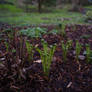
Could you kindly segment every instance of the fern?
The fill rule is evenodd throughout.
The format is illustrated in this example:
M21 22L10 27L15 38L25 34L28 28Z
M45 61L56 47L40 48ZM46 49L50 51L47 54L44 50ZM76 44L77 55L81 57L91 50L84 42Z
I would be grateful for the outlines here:
M82 46L81 45L77 39L76 44L76 50L75 48L76 54L76 59L78 63L78 57L81 51Z
M56 48L56 45L55 45L50 48L49 48L47 43L43 41L42 40L43 50L41 50L38 48L36 48L39 53L41 57L42 64L43 70L46 76L48 76L50 68L51 63L53 56L54 53Z
M66 44L64 44L63 40L61 45L63 53L63 55L62 53L64 61L64 63L67 59L67 54L68 50L71 46L72 44L72 40L69 40L69 42L68 40Z
M33 59L33 45L31 45L27 40L26 42L26 46L29 57L28 56L29 61L32 61Z

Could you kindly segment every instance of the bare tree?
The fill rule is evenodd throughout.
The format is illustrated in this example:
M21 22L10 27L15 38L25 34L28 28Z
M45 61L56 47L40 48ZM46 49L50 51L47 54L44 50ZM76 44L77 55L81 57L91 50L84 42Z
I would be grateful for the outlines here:
M72 8L74 11L78 11L79 7L79 0L72 0Z
M38 12L41 13L42 5L42 0L38 0Z
M61 8L62 4L62 0L56 0L56 6L57 8Z
M45 0L38 0L38 12L41 13L42 11L42 5L44 1L47 1Z
M24 3L23 5L24 0L16 0L16 6L21 7L24 5Z

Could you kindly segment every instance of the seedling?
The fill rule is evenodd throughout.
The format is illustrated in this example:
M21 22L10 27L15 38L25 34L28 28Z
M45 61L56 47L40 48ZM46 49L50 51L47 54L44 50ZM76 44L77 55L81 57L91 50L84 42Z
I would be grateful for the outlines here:
M9 32L8 36L11 41L14 37L13 36L13 32L11 35Z
M86 45L86 55L87 63L92 63L92 62L90 62L92 58L92 52L89 45Z
M52 59L56 48L56 45L54 45L49 48L47 43L44 41L42 41L43 49L44 50L40 50L38 47L37 50L40 54L42 63L43 70L45 75L48 76L49 74L49 72L51 64Z
M11 53L12 51L12 53L16 53L16 49L12 49Z
M87 39L91 37L90 35L85 35L81 36L81 38Z
M67 53L72 44L72 40L68 40L70 41L67 41L66 45L62 40L61 48L62 46L63 55L62 53L63 57L65 63L67 59Z
M61 31L62 38L63 37L67 36L66 35L65 29L65 25L63 23Z
M66 35L65 28L65 24L61 24L57 25L59 26L60 33L62 37L65 37Z
M54 29L49 32L47 33L50 34L58 34L58 30Z
M27 41L26 42L26 46L28 54L29 55L28 60L31 61L33 60L33 45L31 44Z
M12 29L8 28L9 29L5 29L4 32L4 33L8 34L12 32Z
M9 45L6 41L5 43L6 50L8 53L9 49Z
M76 26L74 24L72 27L72 31L75 31L76 30Z
M77 39L76 44L76 49L75 47L76 55L76 59L78 63L78 57L81 51L82 46L81 45Z

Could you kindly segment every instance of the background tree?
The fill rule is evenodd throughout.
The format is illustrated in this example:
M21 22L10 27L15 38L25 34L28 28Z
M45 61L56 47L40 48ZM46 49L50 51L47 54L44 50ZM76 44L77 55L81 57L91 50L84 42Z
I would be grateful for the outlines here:
M24 5L25 3L25 8L26 12L29 12L29 6L33 5L32 4L32 0L23 0Z
M62 2L62 0L56 0L56 6L57 8L61 8Z
M72 10L74 11L78 11L79 9L79 0L72 0Z
M16 1L16 6L22 8L24 5L24 0L16 0L15 3ZM26 1L27 1L28 0L26 0Z
M38 0L38 12L41 13L42 11L41 12L42 8L42 0Z

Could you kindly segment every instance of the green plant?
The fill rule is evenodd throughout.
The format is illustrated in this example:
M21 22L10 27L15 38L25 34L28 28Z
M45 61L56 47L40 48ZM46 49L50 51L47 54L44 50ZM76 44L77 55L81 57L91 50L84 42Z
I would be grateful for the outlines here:
M4 30L4 33L8 34L9 33L13 32L11 28L8 28Z
M75 47L76 55L76 59L78 63L78 57L81 51L82 46L81 45L77 39L76 44L76 49Z
M47 33L50 34L58 34L58 30L54 29L49 32Z
M12 40L14 38L13 35L14 34L8 34L9 39Z
M60 35L61 33L62 37L65 37L66 35L65 29L65 25L63 24L60 25L59 23L60 31Z
M42 35L47 33L45 28L35 27L37 28L29 28L24 30L24 29L20 31L21 36L22 35L25 35L32 38L42 37Z
M76 30L76 26L74 24L72 27L72 31L75 31Z
M66 42L66 45L63 40L61 46L62 48L63 53L62 51L63 55L62 53L64 61L64 63L67 59L67 53L72 44L72 40L70 40Z
M7 42L5 42L6 51L8 52L9 50L9 43Z
M84 35L79 38L82 38L87 39L91 37L90 35Z
M4 35L1 31L0 34L0 42L4 40Z
M6 29L5 28L4 32L8 37L11 43L11 40L13 40L15 31L10 28Z
M33 48L34 48L32 44L30 44L27 40L26 42L26 46L28 54L29 55L28 60L31 61L33 60Z
M92 19L92 11L88 11L86 14L87 18L88 19Z
M86 55L87 63L92 63L91 61L92 59L92 52L89 45L86 45Z
M16 49L12 49L11 51L12 53L16 53Z
M40 54L42 63L43 70L46 76L50 75L49 74L50 67L53 56L56 48L56 45L54 45L49 48L47 43L46 42L42 40L43 50L40 50L38 47L37 50Z

